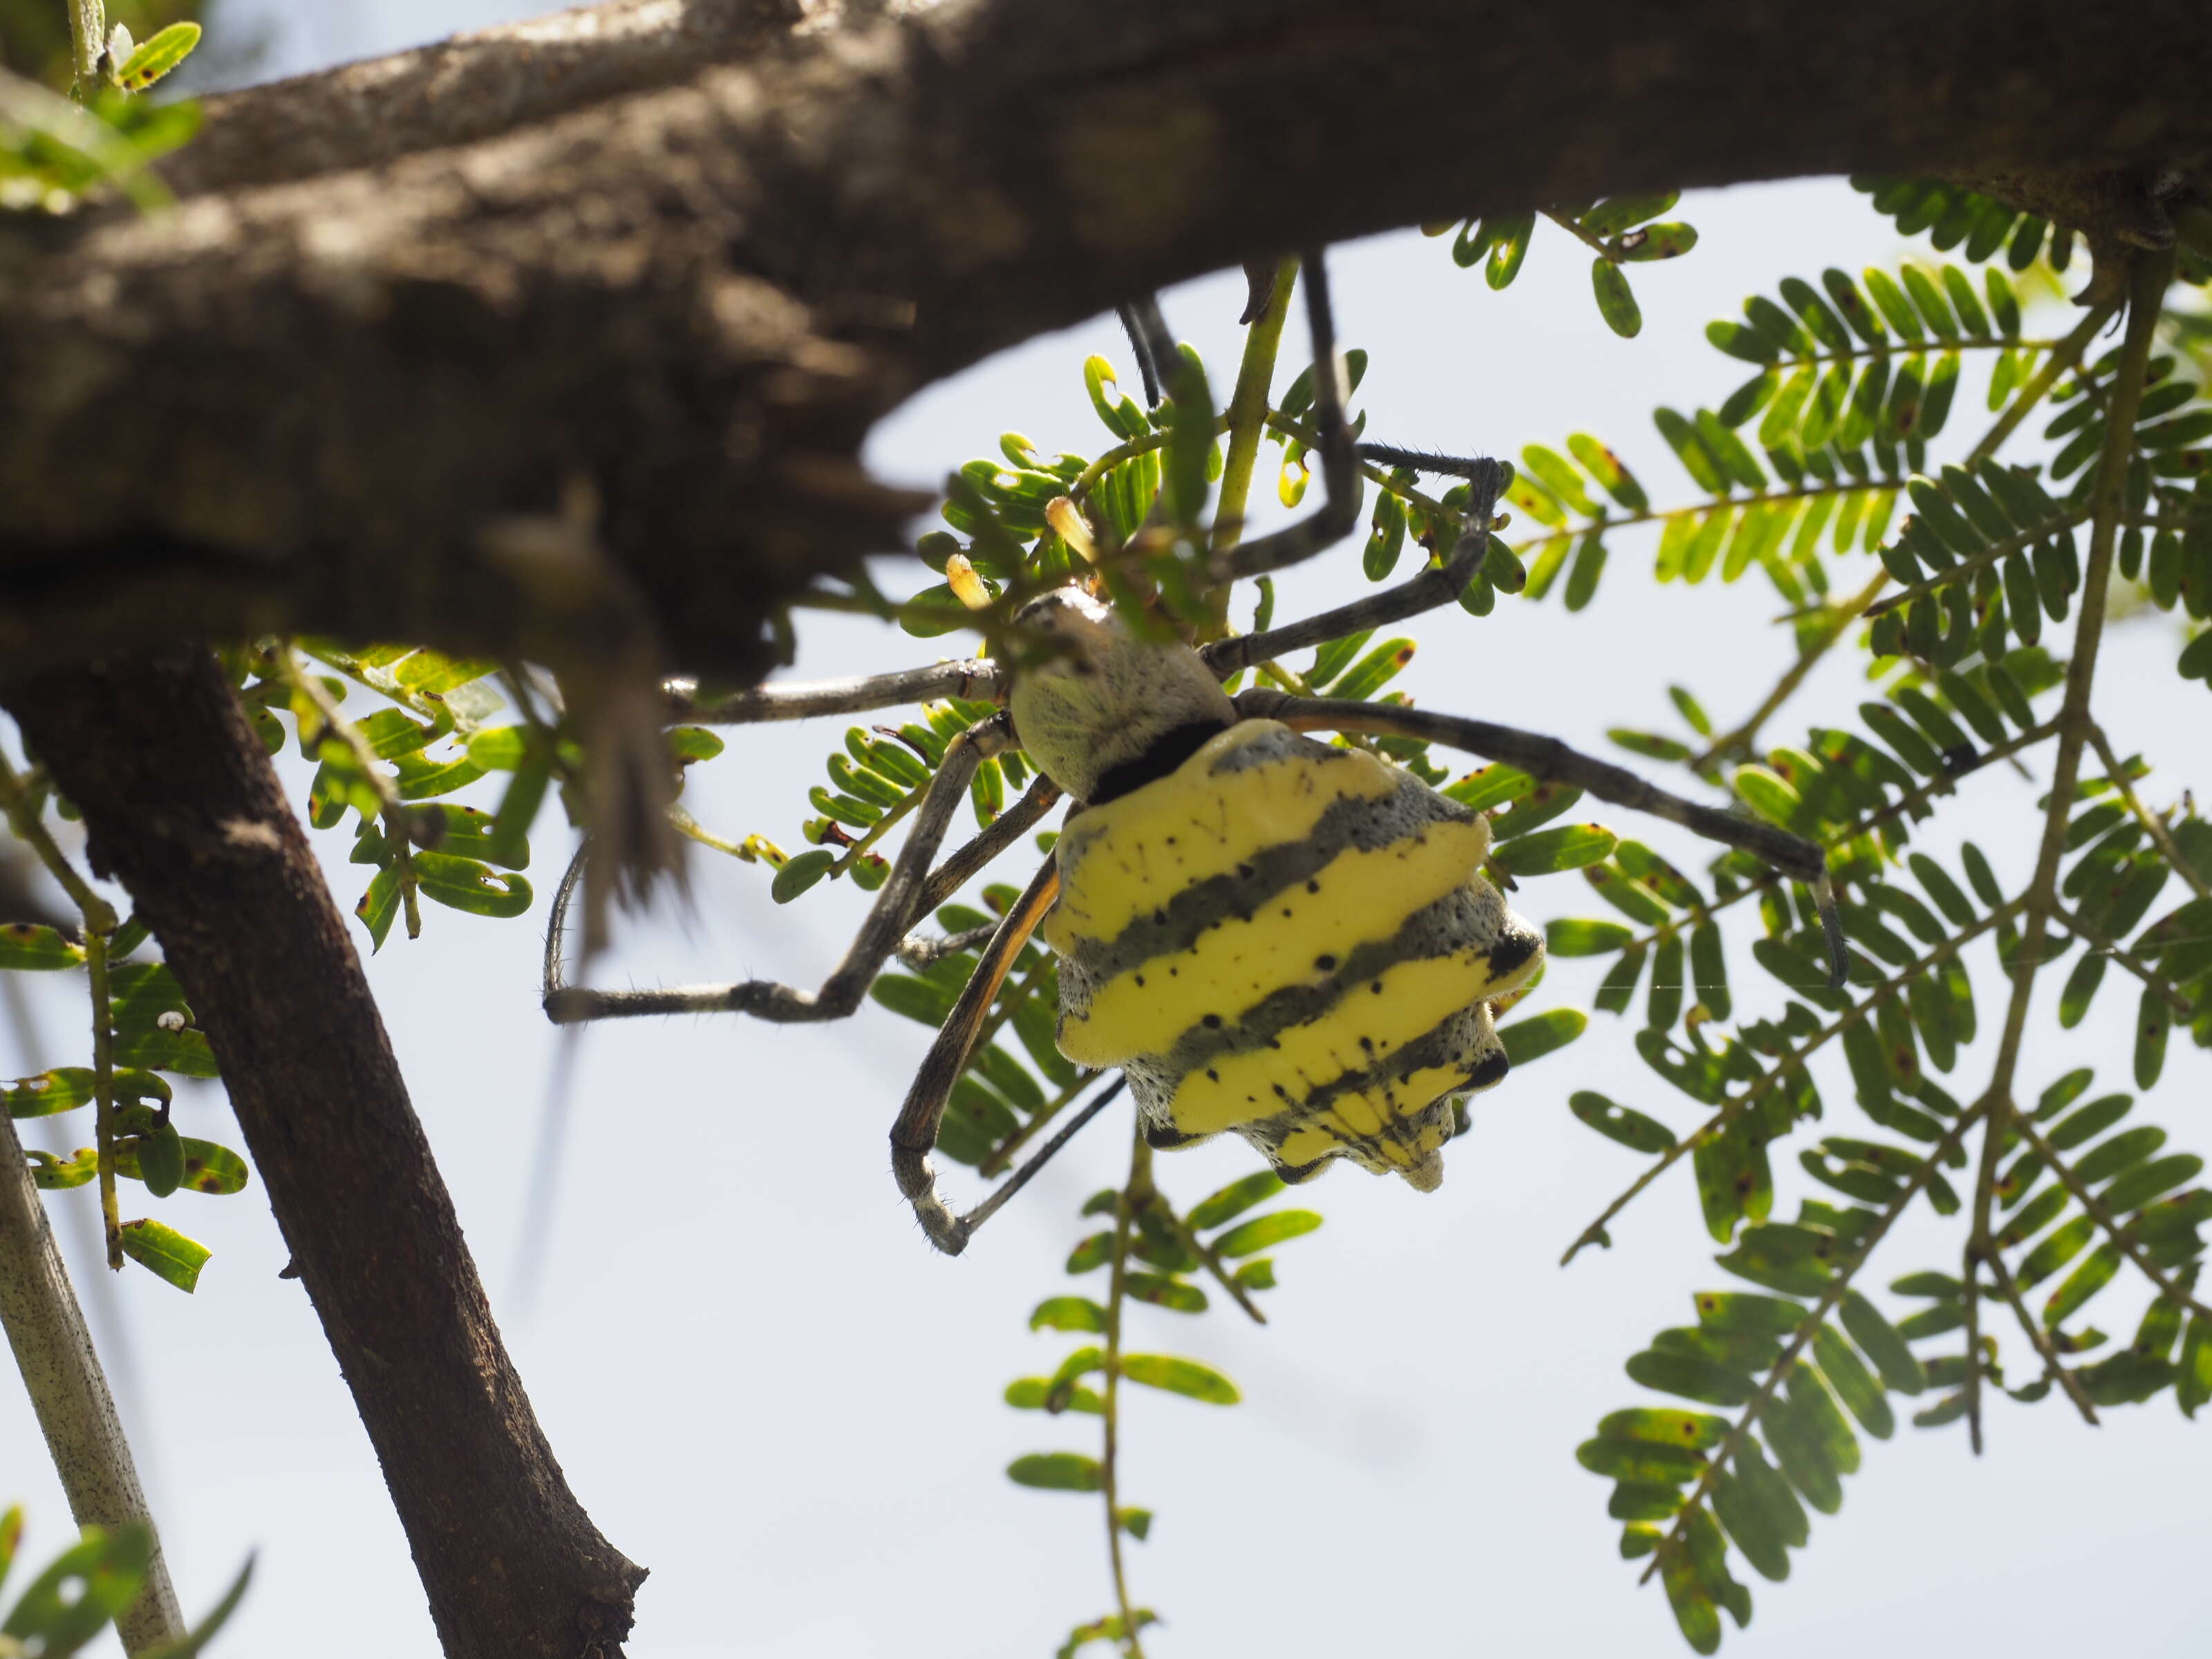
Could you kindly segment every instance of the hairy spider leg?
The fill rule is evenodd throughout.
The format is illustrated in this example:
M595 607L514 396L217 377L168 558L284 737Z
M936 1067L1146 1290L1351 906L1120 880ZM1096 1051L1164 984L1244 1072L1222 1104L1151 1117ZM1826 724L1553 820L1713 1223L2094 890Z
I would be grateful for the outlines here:
M1753 818L1736 815L1674 795L1622 767L1582 753L1556 738L1483 721L1392 704L1297 696L1256 688L1233 699L1241 715L1277 720L1294 729L1401 737L1437 743L1480 757L1506 763L1537 778L1570 784L1605 802L1662 818L1704 837L1753 854L1782 873L1813 887L1829 939L1832 986L1841 987L1845 957L1824 851L1818 844Z
M925 1057L890 1133L893 1169L898 1185L933 1244L949 1255L961 1253L976 1222L955 1215L939 1194L930 1154L935 1146L951 1091L962 1073L994 1000L1015 958L1059 893L1058 860L1048 857L1002 920ZM1027 1180L1026 1170L1010 1180Z
M1479 457L1457 457L1371 442L1358 443L1356 452L1361 459L1391 465L1409 467L1419 472L1476 481L1479 471L1496 468L1496 461Z
M702 698L695 682L679 679L663 683L666 716L671 720L712 724L750 724L855 713L951 697L994 697L1002 680L1000 664L985 659L964 659L880 675L806 683L763 685Z
M1140 373L1148 409L1158 409L1163 401L1160 367L1162 343L1165 341L1167 354L1173 356L1173 342L1168 338L1155 295L1147 294L1139 301L1119 306L1115 313L1124 329Z
M915 821L890 875L845 957L817 991L811 992L770 981L753 980L726 985L611 993L565 986L548 989L543 1002L548 1018L558 1025L605 1018L689 1012L738 1012L782 1023L838 1019L854 1012L869 986L921 914L921 902L928 896L930 865L979 764L1008 747L1010 726L1003 713L982 720L952 738L915 814Z

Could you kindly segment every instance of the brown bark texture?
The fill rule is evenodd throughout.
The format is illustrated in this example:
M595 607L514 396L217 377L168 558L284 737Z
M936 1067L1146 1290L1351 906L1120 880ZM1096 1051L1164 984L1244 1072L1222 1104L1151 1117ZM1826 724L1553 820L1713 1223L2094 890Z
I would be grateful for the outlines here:
M216 1054L256 1170L376 1449L450 1659L603 1659L619 1653L642 1571L604 1540L569 1490L507 1354L349 935L276 776L210 652L187 648L13 683L4 696L29 744L83 813L94 867L122 883L160 941Z
M2198 191L2212 143L2212 21L2197 0L2084 7L2074 0L1879 0L1812 9L1788 0L1595 0L1574 7L1415 0L981 0L887 7L811 0L629 0L215 100L205 134L173 164L179 210L0 225L0 662L22 672L174 636L294 629L573 660L592 650L593 603L547 603L545 575L500 528L583 503L596 589L641 596L671 668L734 674L763 665L763 612L815 574L897 544L917 499L867 479L854 459L868 425L932 379L1126 297L1252 255L1450 216L1631 191L1874 168L1968 175L2069 213L2094 241L2171 240L2165 208Z

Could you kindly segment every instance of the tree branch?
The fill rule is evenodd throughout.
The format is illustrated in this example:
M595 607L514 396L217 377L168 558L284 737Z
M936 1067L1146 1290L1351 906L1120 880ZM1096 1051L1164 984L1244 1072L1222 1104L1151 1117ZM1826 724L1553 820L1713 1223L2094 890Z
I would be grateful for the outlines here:
M31 744L84 816L94 866L129 888L207 1032L259 1176L380 1458L449 1659L612 1659L630 1626L632 1594L644 1574L602 1539L569 1492L504 1348L341 916L267 758L210 653L191 650L12 684L5 699Z
M914 9L805 7L792 0L628 0L216 100L204 138L168 168L186 203L150 220L117 212L0 224L0 656L18 673L198 633L319 632L557 659L579 612L545 613L492 532L589 484L598 541L655 617L671 666L750 674L764 665L763 613L816 574L899 544L919 497L867 480L854 459L867 427L921 386L988 354L1167 283L1261 254L1469 211L1506 211L1613 192L1870 168L1971 173L2066 208L2100 247L2172 239L2162 207L2212 155L2212 41L2186 13L2027 0L1872 1L1824 17L1819 64L1804 55L1802 14L1778 0L1473 9L1446 0L1351 7L1327 0L1066 0L1046 21L1024 0L955 0Z

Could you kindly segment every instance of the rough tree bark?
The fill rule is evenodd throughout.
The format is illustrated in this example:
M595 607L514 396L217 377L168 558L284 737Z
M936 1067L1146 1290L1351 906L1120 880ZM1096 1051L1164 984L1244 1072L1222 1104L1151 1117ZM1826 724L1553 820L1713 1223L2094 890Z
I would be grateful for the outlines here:
M930 380L1132 294L1260 253L1449 216L1630 191L1873 168L1966 175L2071 219L2095 241L2169 241L2168 203L2201 197L2212 142L2212 35L2199 0L2089 8L2075 0L1874 0L1811 12L1789 0L1592 0L1577 8L1417 0L971 0L896 7L818 0L629 0L215 100L205 135L171 165L179 211L0 222L0 679L110 659L0 690L91 824L94 854L134 890L208 1028L263 1178L383 1461L450 1654L612 1652L640 1573L602 1540L568 1494L505 1356L340 921L258 748L204 656L125 657L180 639L295 629L574 660L592 649L590 604L549 603L501 524L567 509L604 556L592 580L642 598L672 668L744 674L762 666L764 612L811 576L896 544L916 498L866 478L854 458L869 425Z
M215 1053L258 1176L361 1412L421 1572L446 1653L454 1659L599 1659L619 1652L642 1572L604 1540L569 1491L506 1352L347 931L269 761L209 651L188 648L9 684L4 700L29 742L85 817L94 866L127 887L182 983Z
M2195 183L2212 148L2212 31L2191 0L2085 8L2072 0L1874 0L1810 15L1790 0L1599 0L1574 9L1429 0L954 0L900 9L775 0L635 0L218 100L202 145L175 168L191 199L174 215L0 228L0 650L21 664L83 658L193 629L230 635L277 626L561 657L576 624L532 603L533 574L495 554L488 526L587 498L608 568L644 594L674 666L729 672L759 667L762 610L811 574L895 544L912 498L863 477L853 458L866 427L926 381L1127 295L1258 252L1450 215L1615 191L1882 167L2002 176L2016 194L2067 203L2095 238L2171 239L2161 204Z

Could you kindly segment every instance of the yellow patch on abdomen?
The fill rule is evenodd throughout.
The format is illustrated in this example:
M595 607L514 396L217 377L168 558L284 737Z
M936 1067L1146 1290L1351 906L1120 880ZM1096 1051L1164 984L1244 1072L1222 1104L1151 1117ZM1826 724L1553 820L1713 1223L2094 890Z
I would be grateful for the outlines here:
M1399 787L1403 774L1365 751L1298 750L1259 765L1216 774L1213 764L1241 747L1286 731L1277 721L1244 721L1211 740L1168 777L1083 813L1070 825L1063 847L1080 849L1073 860L1062 858L1062 893L1039 932L1050 948L1067 955L1080 939L1111 940L1130 924L1200 882L1231 873L1266 848L1304 840L1332 806L1346 799L1382 800Z
M1369 984L1355 986L1320 1019L1282 1031L1275 1044L1222 1057L1185 1075L1170 1105L1175 1127L1186 1135L1210 1134L1293 1110L1316 1089L1351 1073L1364 1070L1476 1001L1492 981L1486 957L1470 950L1448 956L1398 963ZM1374 1133L1382 1119L1372 1102L1352 1107L1348 1099L1340 1115L1355 1112L1372 1123L1346 1122L1355 1134Z
M1085 1017L1063 1021L1058 1044L1069 1059L1091 1066L1120 1065L1136 1054L1165 1053L1182 1035L1209 1016L1231 1025L1272 992L1327 978L1357 945L1392 938L1408 917L1467 883L1480 861L1487 837L1477 824L1435 819L1409 836L1374 850L1346 849L1307 882L1269 898L1249 921L1229 915L1182 952L1149 958L1117 975L1097 992ZM1357 1006L1368 999L1364 990L1349 993L1345 1001Z

